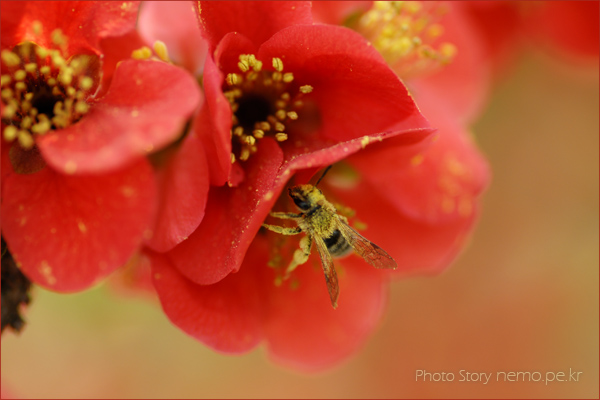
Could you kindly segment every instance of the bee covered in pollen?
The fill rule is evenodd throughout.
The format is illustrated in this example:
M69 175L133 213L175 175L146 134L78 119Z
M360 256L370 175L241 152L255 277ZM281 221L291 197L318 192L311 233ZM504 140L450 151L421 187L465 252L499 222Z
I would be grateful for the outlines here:
M397 265L393 258L381 248L361 235L348 224L348 219L343 215L339 214L335 206L326 199L321 190L317 186L331 167L330 165L324 172L315 185L305 184L289 188L289 194L294 203L302 211L298 213L273 212L269 214L275 218L292 220L296 222L297 227L286 227L274 225L262 224L264 228L283 235L295 235L303 232L307 235L300 240L300 248L294 252L292 260L286 270L285 279L298 266L307 262L312 250L312 246L315 245L319 254L332 306L336 309L339 292L339 288L337 274L334 267L333 259L348 255L353 251L374 267L381 269L396 269Z

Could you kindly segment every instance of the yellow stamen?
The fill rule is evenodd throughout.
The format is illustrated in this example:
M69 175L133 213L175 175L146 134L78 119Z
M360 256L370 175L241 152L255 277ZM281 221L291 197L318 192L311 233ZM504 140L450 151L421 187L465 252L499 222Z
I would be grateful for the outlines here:
M152 56L152 52L150 48L146 46L144 46L139 49L133 51L131 56L133 59L140 60L144 60L148 59Z
M156 41L153 46L155 52L161 60L167 62L171 62L169 57L167 48L164 42L160 41Z

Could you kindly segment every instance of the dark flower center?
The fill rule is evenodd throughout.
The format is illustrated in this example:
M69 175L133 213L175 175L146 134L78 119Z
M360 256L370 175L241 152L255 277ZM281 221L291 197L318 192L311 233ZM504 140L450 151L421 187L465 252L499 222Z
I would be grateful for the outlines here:
M97 86L99 62L97 56L85 55L67 56L67 39L58 29L51 33L53 48L49 49L27 41L18 45L12 50L2 50L1 57L6 73L1 76L1 100L3 104L2 121L4 126L3 137L7 142L17 141L23 149L30 149L35 145L34 135L43 135L51 130L64 128L78 121L90 109L87 100ZM34 33L41 34L42 28L38 21L33 24Z
M241 125L244 129L250 131L254 129L255 124L261 121L265 121L272 112L271 103L269 100L260 95L250 94L238 100L238 108L235 114L239 125Z
M312 86L306 85L298 87L294 82L294 77L292 73L283 73L283 61L279 58L272 58L273 71L262 70L263 63L256 59L254 55L240 55L238 66L241 73L231 73L227 75L223 91L232 108L232 150L231 159L233 164L237 159L244 161L248 159L252 153L257 152L257 141L268 135L273 137L280 142L287 140L288 136L287 130L290 123L298 118L298 111L303 105L302 96L312 91Z

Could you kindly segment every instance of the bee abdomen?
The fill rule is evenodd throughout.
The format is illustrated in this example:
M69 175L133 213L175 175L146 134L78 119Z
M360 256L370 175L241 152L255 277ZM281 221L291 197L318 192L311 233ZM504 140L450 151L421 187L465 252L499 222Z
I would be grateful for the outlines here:
M332 257L340 257L344 256L348 254L352 251L352 247L350 245L345 239L341 233L337 228L330 237L324 239L325 244L328 250Z

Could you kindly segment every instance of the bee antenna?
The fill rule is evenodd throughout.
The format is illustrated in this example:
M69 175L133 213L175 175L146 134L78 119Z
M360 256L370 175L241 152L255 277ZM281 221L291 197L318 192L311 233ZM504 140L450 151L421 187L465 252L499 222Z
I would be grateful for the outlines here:
M315 187L318 186L318 185L325 176L330 169L331 169L332 165L329 165L324 171L320 178L318 180L315 185Z

